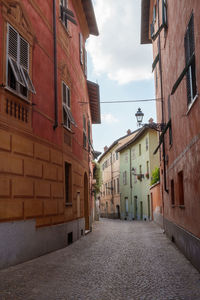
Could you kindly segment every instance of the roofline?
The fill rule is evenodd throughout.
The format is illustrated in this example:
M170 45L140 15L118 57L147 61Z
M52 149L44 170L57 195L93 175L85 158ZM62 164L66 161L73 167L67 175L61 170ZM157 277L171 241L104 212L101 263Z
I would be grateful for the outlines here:
M109 152L110 152L110 151L114 146L118 144L118 142L124 138L125 138L137 132L139 129L136 130L132 132L130 133L132 134L127 134L119 138L113 142L110 146L102 155L99 159L98 161L100 164L100 162L105 155Z
M151 44L152 42L150 38L149 40L149 18L150 4L150 0L142 0L141 3L141 44Z
M93 5L91 0L82 0L82 3L85 14L89 29L90 34L93 35L97 36L99 35L99 31L98 28L94 11Z
M134 136L132 140L129 141L118 149L117 152L120 152L125 149L125 148L133 143L145 133L145 131L152 130L153 130L153 129L143 126L138 133Z

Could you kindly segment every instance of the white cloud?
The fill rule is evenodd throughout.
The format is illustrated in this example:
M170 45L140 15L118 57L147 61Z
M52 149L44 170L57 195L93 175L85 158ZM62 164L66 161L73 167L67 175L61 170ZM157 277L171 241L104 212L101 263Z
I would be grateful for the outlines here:
M119 121L115 116L110 113L106 113L108 114L103 114L101 115L102 123L112 124L114 123L118 123Z
M94 72L99 75L106 74L109 79L117 81L120 84L125 84L130 82L152 78L151 68L152 56L152 45L140 45L140 33L141 13L140 0L95 0L94 5L95 13L100 34L98 37L90 36L87 46L88 51L91 55L94 67Z

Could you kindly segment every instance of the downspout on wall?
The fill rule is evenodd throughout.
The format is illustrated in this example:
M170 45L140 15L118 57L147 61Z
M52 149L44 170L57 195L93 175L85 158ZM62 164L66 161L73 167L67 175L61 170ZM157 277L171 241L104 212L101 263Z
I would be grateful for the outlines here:
M58 98L57 83L58 79L57 78L57 42L56 25L56 0L53 0L53 31L54 49L54 119L55 117L54 122L53 129L55 130L58 126Z
M159 54L159 64L160 76L161 94L161 106L162 116L161 123L164 124L164 113L163 92L163 88L162 71L162 65L161 60L162 62L161 53L161 46L160 35L159 33L158 40L158 44L159 50L158 48ZM167 185L166 180L166 170L165 153L165 141L163 138L163 161L164 183L164 191L168 193ZM160 17L159 10L159 0L157 0L158 14L158 29L160 26Z

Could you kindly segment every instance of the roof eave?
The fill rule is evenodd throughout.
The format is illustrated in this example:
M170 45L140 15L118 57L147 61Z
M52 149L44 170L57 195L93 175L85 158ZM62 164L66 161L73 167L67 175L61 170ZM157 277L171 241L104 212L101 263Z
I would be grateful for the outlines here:
M91 0L82 0L82 3L85 14L89 29L90 34L93 35L97 36L99 35L99 31L98 28L94 11L93 5Z

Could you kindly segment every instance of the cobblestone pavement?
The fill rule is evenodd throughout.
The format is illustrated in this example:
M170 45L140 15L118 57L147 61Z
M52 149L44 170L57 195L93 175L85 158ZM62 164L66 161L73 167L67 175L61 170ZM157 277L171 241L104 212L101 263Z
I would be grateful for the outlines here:
M200 299L200 274L166 237L162 232L162 230L153 223L145 222L110 220L105 219L94 224L93 228L93 232L66 248L49 254L25 263L0 271L0 299L8 300L79 300L102 300L123 299L140 300L147 299L151 300L174 299L174 300L187 299L195 300Z

